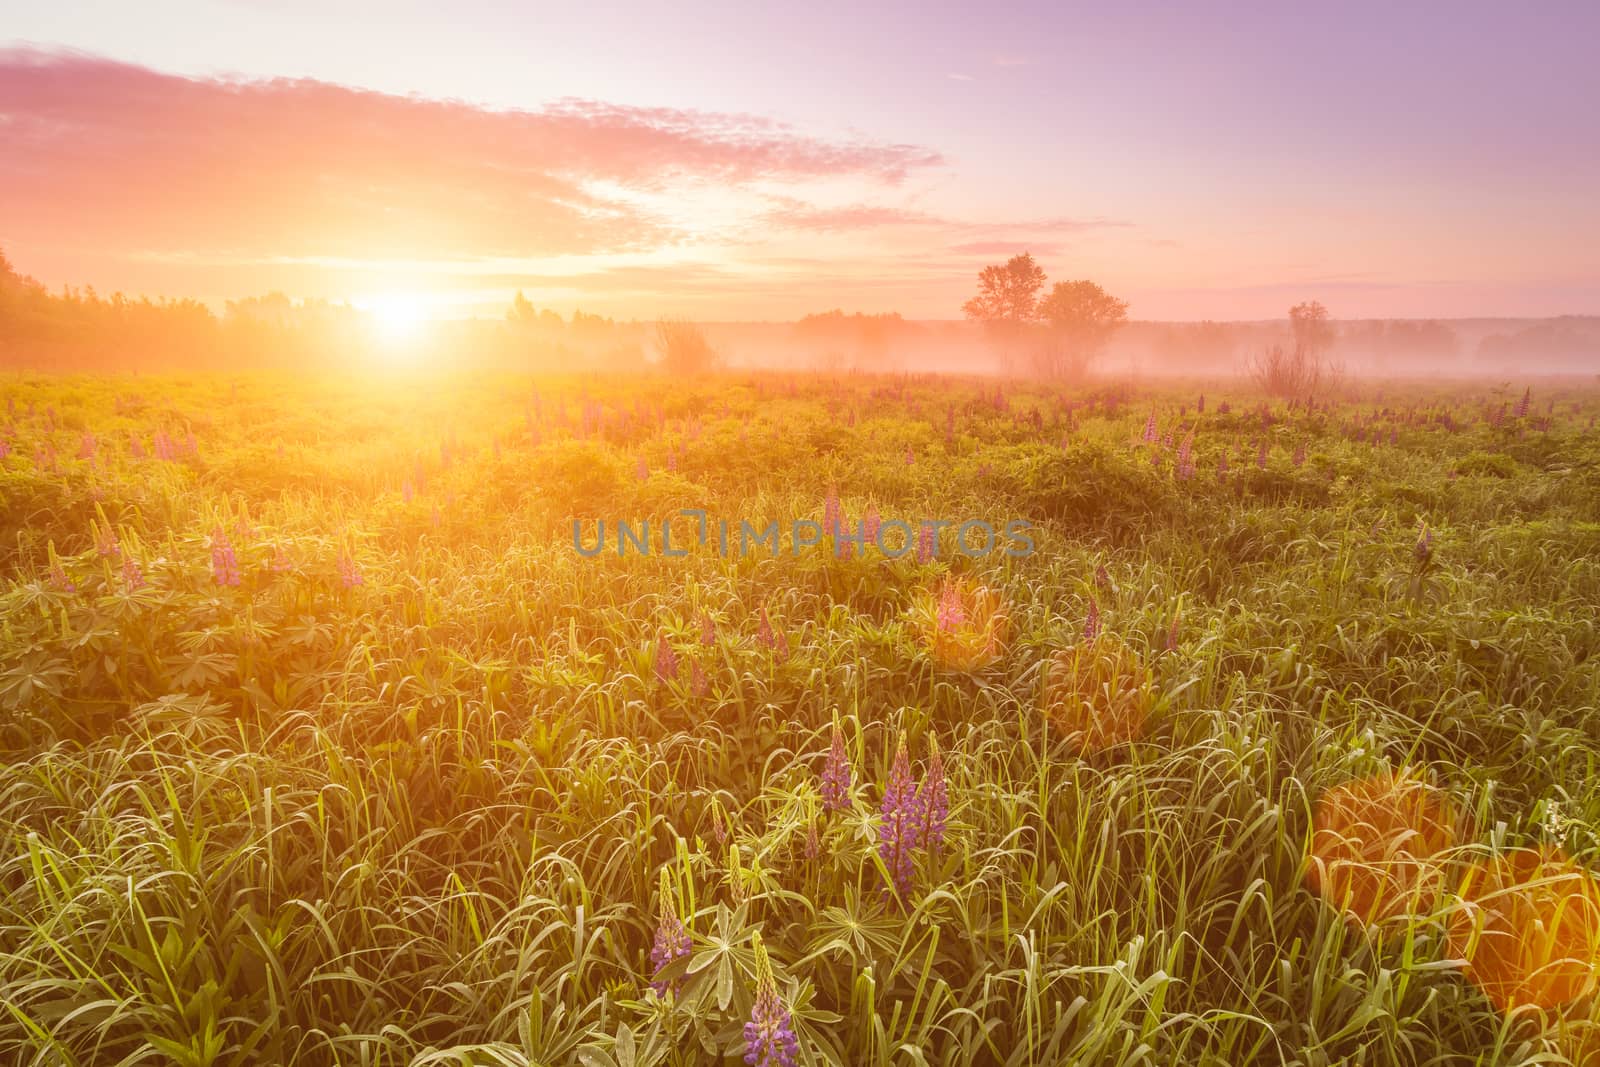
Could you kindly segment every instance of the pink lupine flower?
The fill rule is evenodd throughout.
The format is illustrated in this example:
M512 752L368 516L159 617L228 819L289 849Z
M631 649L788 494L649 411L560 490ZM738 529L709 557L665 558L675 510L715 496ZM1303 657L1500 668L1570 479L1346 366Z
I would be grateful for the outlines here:
M850 792L852 780L852 773L846 750L844 735L839 724L834 722L830 750L821 779L821 792L824 809L828 811L844 810L850 806Z
M129 555L124 555L122 562L122 576L125 587L130 592L140 589L146 584L139 564Z
M1143 443L1152 444L1157 443L1159 439L1158 426L1156 411L1152 409L1149 415L1143 432L1142 439Z
M920 564L926 563L932 560L936 554L935 531L932 523L925 522L920 526L916 552L916 561Z
M836 537L840 534L843 522L843 517L841 505L836 490L830 487L824 501L823 530L826 535Z
M1515 416L1520 419L1526 417L1530 409L1531 401L1531 387L1528 387L1522 397L1519 401L1515 410Z
M52 545L48 573L50 585L58 590L69 593L76 592L77 587L67 574L61 561L55 554Z
M1093 642L1099 637L1102 628L1101 615L1097 598L1091 596L1084 632L1084 639L1088 642Z
M1193 448L1194 434L1191 430L1183 440L1179 450L1176 467L1176 475L1181 480L1187 480L1193 477L1195 466L1193 458Z
M341 583L346 589L364 585L364 579L353 558L348 551L342 551L338 560L338 567Z
M912 466L915 462L915 455L912 446L908 445L905 454L904 462L908 466Z
M678 672L678 662L676 654L663 633L658 639L654 668L657 679L662 682L666 682L676 679Z
M91 431L85 431L81 438L77 458L82 459L92 459L96 452L96 437Z
M709 693L710 685L708 677L697 660L691 660L691 681L690 685L691 695L697 698L706 697Z
M881 528L881 520L876 508L869 506L862 520L862 530L865 544L877 544Z
M937 613L937 626L940 631L951 633L966 622L966 614L958 586L953 579L947 577L942 588Z
M744 1034L746 1048L744 1059L748 1067L796 1067L799 1056L799 1046L791 1015L779 996L772 967L759 933L753 935L756 960L756 996L749 1021L745 1023Z

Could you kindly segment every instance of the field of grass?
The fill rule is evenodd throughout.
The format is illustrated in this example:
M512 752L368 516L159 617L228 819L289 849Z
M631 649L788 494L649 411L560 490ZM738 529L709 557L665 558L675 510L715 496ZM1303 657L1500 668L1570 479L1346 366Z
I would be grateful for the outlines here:
M969 380L752 376L710 380L9 378L0 396L0 1062L23 1064L675 1064L741 1062L751 1038L802 1064L1580 1063L1596 1013L1600 796L1600 393L1560 388L1361 386L1335 402L1289 406L1230 383L1061 390ZM792 547L795 520L989 522L997 547L969 557L951 525L931 545ZM719 550L720 522L783 526L781 549ZM651 521L651 554L615 551L615 523ZM680 517L664 557L658 523L682 509L706 512L707 543ZM1010 521L1030 523L1031 554L1005 552Z

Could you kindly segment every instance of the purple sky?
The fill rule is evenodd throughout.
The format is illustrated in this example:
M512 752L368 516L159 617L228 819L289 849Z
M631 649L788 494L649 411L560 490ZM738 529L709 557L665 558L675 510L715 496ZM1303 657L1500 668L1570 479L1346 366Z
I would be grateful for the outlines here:
M955 318L982 264L1030 248L1054 280L1089 277L1130 300L1135 318L1273 318L1298 299L1319 298L1339 317L1600 313L1600 44L1600 5L1364 4L974 5L932 13L929 5L429 5L393 4L40 4L7 13L0 50L0 138L20 147L0 153L0 242L20 268L49 282L225 299L266 290L350 299L406 291L448 308L494 311L520 286L539 304L631 315L780 318L831 307Z

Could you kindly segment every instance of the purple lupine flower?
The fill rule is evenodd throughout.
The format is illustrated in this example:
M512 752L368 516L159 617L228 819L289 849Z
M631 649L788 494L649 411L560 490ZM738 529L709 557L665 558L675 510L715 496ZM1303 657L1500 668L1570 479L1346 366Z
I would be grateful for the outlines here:
M944 842L948 815L948 790L941 754L936 737L930 737L931 751L927 770L918 789L915 811L917 821L916 832L917 843L938 856Z
M865 543L877 544L881 529L881 519L875 507L869 507L862 518L862 532Z
M713 838L719 846L726 843L728 835L721 806L714 801L711 816Z
M703 698L709 694L709 679L697 660L691 660L691 681L690 688L692 697Z
M660 875L660 915L650 956L654 976L650 984L660 997L676 991L677 981L669 982L660 978L660 973L673 962L689 955L692 947L689 934L678 913L667 867L662 867Z
M795 1067L798 1057L798 1040L793 1028L790 1012L779 997L775 978L768 955L759 933L752 935L756 961L756 996L750 1019L744 1026L746 1049L744 1060L749 1067Z
M348 552L344 550L340 556L338 562L338 568L342 585L347 589L364 585L364 579L353 558Z
M654 666L655 674L659 681L664 682L676 679L678 672L678 662L676 654L664 634L659 636Z
M926 563L932 560L936 553L934 530L933 524L929 522L923 522L919 530L916 554L916 559L919 564Z
M1530 409L1531 401L1531 386L1525 390L1524 395L1519 401L1515 410L1515 416L1520 419L1526 417Z
M1419 530L1419 535L1413 550L1414 557L1418 564L1426 564L1431 558L1432 552L1433 532L1424 521Z
M108 525L102 528L96 527L96 545L97 553L102 559L120 555L120 546L114 530Z
M1153 444L1159 441L1157 417L1156 412L1153 408L1149 415L1143 432L1142 439L1143 443Z
M760 609L760 623L758 628L757 639L759 644L767 649L776 650L778 646L778 637L765 607Z
M1205 410L1205 396L1202 392L1198 397L1197 406L1197 414L1203 414Z
M219 525L212 536L212 566L214 583L220 586L238 586L242 581L233 546Z
M1093 642L1099 637L1102 628L1101 615L1097 599L1091 596L1084 632L1084 638L1086 642Z
M836 490L831 486L824 500L823 528L826 535L837 537L840 533L843 522L843 517L841 505Z
M122 565L122 576L126 589L131 592L143 587L145 583L140 566L130 555L124 555Z
M78 459L92 459L96 453L96 437L91 431L85 431L82 435L77 455Z
M844 810L850 806L850 793L852 781L852 772L846 749L844 736L840 724L834 722L830 750L821 778L821 792L824 809L828 811Z
M1110 589L1111 585L1111 581L1109 573L1104 563L1097 564L1094 577L1095 585L1102 589Z
M1177 477L1181 480L1187 480L1193 477L1195 470L1193 455L1194 432L1191 430L1184 439L1179 450L1176 471Z
M914 852L919 818L919 799L911 776L905 740L903 734L899 739L880 806L879 853L887 868L895 889L901 897L908 895L911 888Z

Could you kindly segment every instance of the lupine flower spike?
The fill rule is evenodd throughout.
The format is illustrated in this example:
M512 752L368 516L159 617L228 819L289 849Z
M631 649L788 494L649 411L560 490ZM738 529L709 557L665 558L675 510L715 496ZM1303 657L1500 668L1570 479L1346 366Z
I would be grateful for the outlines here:
M779 996L771 963L759 933L752 936L755 955L756 976L756 996L750 1019L744 1030L746 1049L744 1060L749 1067L795 1067L798 1057L798 1040L793 1028L791 1015Z
M821 779L821 793L825 810L830 811L844 810L850 806L850 796L852 773L846 750L844 735L839 723L834 721L830 751Z
M899 740L880 807L879 852L896 890L902 898L910 893L913 871L913 855L917 842L917 796L911 777L905 740L902 734Z
M691 950L690 936L678 913L667 867L662 867L660 874L659 920L650 957L653 969L652 987L661 997L676 990L678 981L668 982L660 978L661 972L673 962L688 955Z
M1093 642L1099 637L1102 628L1100 611L1097 598L1091 597L1088 614L1085 622L1084 638L1086 642Z
M212 536L212 569L215 584L222 586L237 586L241 584L241 577L233 547L219 525Z
M678 672L678 662L676 654L663 633L658 639L657 649L654 668L657 679L662 682L666 682L676 679Z
M936 737L930 736L930 753L928 767L918 792L915 808L917 821L917 839L919 844L937 856L941 851L944 840L948 814L948 793L942 757Z

